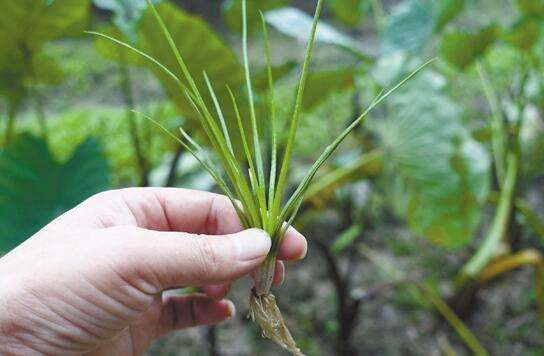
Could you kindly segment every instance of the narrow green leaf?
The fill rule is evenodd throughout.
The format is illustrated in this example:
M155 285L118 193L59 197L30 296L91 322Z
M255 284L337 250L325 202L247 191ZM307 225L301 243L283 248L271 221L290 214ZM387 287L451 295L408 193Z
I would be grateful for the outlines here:
M285 187L287 175L289 168L291 156L299 119L303 97L314 47L319 19L323 5L323 0L319 0L317 6L314 17L311 30L310 38L308 42L298 88L296 98L290 129L281 166L271 214L275 217L279 209Z
M268 91L268 103L270 110L271 144L271 157L269 181L268 209L271 210L274 196L277 171L277 120L276 115L274 86L270 44L266 22L263 13L259 11L261 19L263 36L265 47L265 53L267 65Z
M232 145L230 137L223 114L216 95L214 90L208 77L204 71L204 77L214 104L216 109L217 114L219 118L224 137L226 140L227 146L232 154L234 156L234 151Z

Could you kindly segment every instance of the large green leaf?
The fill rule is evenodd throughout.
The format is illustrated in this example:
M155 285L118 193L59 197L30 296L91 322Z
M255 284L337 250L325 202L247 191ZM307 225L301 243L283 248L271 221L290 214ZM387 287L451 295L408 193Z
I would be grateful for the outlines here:
M331 0L327 3L329 7L336 17L345 24L349 26L357 26L361 21L369 6L369 0Z
M71 159L64 163L58 161L52 156L43 140L25 134L18 137L6 148L0 154L0 227L0 253L8 251L33 234L50 221L88 197L100 191L108 188L109 173L108 165L98 141L92 138L85 141L76 149Z
M27 81L40 82L49 84L59 82L62 78L60 67L52 58L44 56L41 51L44 43L67 35L78 34L82 32L88 15L89 0L57 0L51 3L47 3L42 0L13 0L0 2L0 10L2 17L0 24L0 95L6 96L12 106L16 105L24 95Z
M528 17L521 19L513 25L513 26L505 36L506 41L510 43L516 47L522 50L527 51L531 49L538 42L540 35L541 29L539 20L533 17Z
M517 0L517 5L520 10L524 15L531 16L544 16L544 0Z
M203 19L189 14L173 4L165 3L159 5L157 9L165 24L171 33L175 43L182 55L200 90L204 97L208 97L208 91L205 84L203 73L205 70L220 98L226 98L226 84L236 89L242 81L243 75L242 68L235 54L219 37ZM138 28L141 47L179 77L183 78L180 68L153 15L148 10L140 22ZM183 115L194 116L194 111L177 85L172 79L154 65L149 63L150 67L160 80L169 95L179 107ZM224 106L229 102L223 101Z
M486 51L488 47L492 45L496 40L500 33L498 26L491 24L474 32L460 31L455 31L447 33L443 38L439 50L442 57L447 61L461 70L465 69Z
M55 85L62 83L65 77L65 74L59 63L53 57L40 53L32 58L33 61L34 75L36 82L44 84Z
M405 0L393 8L392 13L387 18L384 30L382 44L382 48L384 52L392 52L398 50L403 50L411 52L417 52L424 48L431 39L434 34L440 31L464 9L465 4L465 0L443 0L439 1L425 0Z
M394 8L391 14L387 19L383 34L382 49L385 52L391 52L399 49L416 52L423 48L434 32L435 24L432 8L423 0L405 0Z
M95 49L104 57L114 61L132 65L142 65L148 63L142 57L133 51L129 50L125 47L122 47L106 38L100 37L95 37ZM107 25L98 29L98 32L112 37L133 45L138 41L134 41L125 34L118 26Z
M48 5L42 0L13 0L11 1L2 1L0 8L2 15L2 21L0 21L0 33L8 34L11 39L17 43L23 43L32 51L37 51L45 42L59 38L67 35L80 34L84 29L89 12L90 0L57 0Z
M248 26L249 31L253 31L261 29L261 19L259 14L259 10L264 13L264 12L287 5L287 0L254 0L247 2ZM222 12L226 23L229 28L238 31L242 31L242 0L225 0L222 5Z
M454 19L461 13L465 6L466 2L465 0L444 0L440 1L436 1L433 3L435 16L435 31L440 31L447 24Z
M331 70L317 71L310 72L308 77L307 88L302 102L304 110L310 110L323 101L333 93L343 91L353 87L355 83L354 75L355 75L353 68L343 68Z
M410 84L401 92L392 99L390 118L381 128L380 132L385 148L389 155L389 162L405 182L409 192L409 199L407 217L410 227L416 232L443 246L452 248L461 246L471 241L480 219L481 209L489 192L490 170L490 160L482 146L470 137L462 122L462 113L460 107L434 85L427 82L428 78L422 77Z
M301 42L306 42L309 36L312 24L312 17L297 8L289 7L282 8L269 11L265 14L266 21L280 32L296 39ZM354 40L340 32L330 25L320 21L317 32L316 41L317 42L338 46L357 57L363 59L367 59L366 55L361 52L358 45Z

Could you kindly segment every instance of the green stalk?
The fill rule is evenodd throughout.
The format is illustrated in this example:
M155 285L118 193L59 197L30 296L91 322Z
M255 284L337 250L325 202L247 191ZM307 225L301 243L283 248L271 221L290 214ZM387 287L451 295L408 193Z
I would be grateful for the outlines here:
M486 356L488 353L472 332L455 313L435 290L426 283L419 283L418 286L421 291L428 299L435 308L444 318L448 323L456 332L475 355L480 356Z
M515 154L509 153L507 159L507 170L503 186L500 193L498 205L492 224L488 233L483 242L470 260L465 265L461 270L460 274L457 279L458 286L462 285L468 281L477 277L494 256L500 244L505 238L510 222L513 207L518 176L519 162Z
M504 182L506 158L506 144L507 144L505 123L500 106L498 96L493 87L489 78L486 68L482 61L477 61L477 69L485 95L491 110L492 146L497 178L500 188Z

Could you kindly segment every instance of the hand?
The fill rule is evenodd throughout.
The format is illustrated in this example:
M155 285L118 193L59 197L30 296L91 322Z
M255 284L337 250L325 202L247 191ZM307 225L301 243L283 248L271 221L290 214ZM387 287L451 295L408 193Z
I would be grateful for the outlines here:
M89 353L93 355L141 355L154 340L172 331L197 325L214 324L234 315L234 305L229 301L220 299L228 292L228 283L253 271L262 263L270 248L270 239L262 230L252 229L244 231L229 200L221 195L181 189L134 188L100 193L58 218L0 260L0 355L32 354L71 355ZM283 260L301 259L306 254L306 242L303 236L290 228L280 247L279 258ZM163 291L183 286L202 286L203 294L176 297ZM283 278L283 264L276 265L276 284Z

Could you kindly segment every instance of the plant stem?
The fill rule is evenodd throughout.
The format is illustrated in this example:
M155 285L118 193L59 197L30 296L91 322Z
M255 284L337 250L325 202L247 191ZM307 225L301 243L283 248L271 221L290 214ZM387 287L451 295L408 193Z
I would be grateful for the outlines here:
M474 355L481 356L488 355L487 351L483 347L479 342L474 335L457 315L453 311L443 299L430 287L425 283L419 283L418 286L421 291L429 300L438 311L446 320L450 325L465 342L474 354Z
M219 356L220 354L218 350L217 337L217 327L215 326L209 326L206 331L206 337L208 342L209 350L209 356Z
M499 187L502 187L504 181L506 158L506 130L504 120L500 106L498 96L491 83L486 67L482 61L477 61L477 68L481 83L487 100L491 110L492 143L496 174Z
M255 278L254 293L258 296L269 294L272 286L275 269L275 264L276 260L275 256L269 255L263 263L258 269L256 273Z
M508 255L497 260L487 265L485 269L479 274L478 279L483 282L488 281L499 275L511 270L513 270L521 266L532 265L538 268L543 262L542 254L537 249L527 249L516 253Z
M119 66L121 76L123 96L127 110L127 115L129 126L129 131L130 137L133 147L139 173L139 186L149 186L148 174L149 172L148 164L143 152L139 136L139 130L133 110L135 103L134 96L132 90L132 80L128 66L121 51L119 51L121 58Z
M336 344L337 354L344 356L353 355L354 349L351 343L351 338L357 321L358 313L362 299L353 300L350 296L350 284L348 278L342 275L339 264L330 247L319 239L314 239L315 243L325 259L329 276L333 283L336 295L337 307L337 319L339 330L338 329Z
M177 148L171 161L167 177L165 184L165 187L170 187L174 185L177 173L177 169L183 153L184 149L182 145L179 145Z
M507 158L507 171L503 187L500 193L498 206L490 229L484 241L480 246L478 250L462 269L458 278L458 287L477 277L493 257L499 245L505 236L510 223L515 195L515 189L517 184L519 165L519 161L515 154L510 153Z

